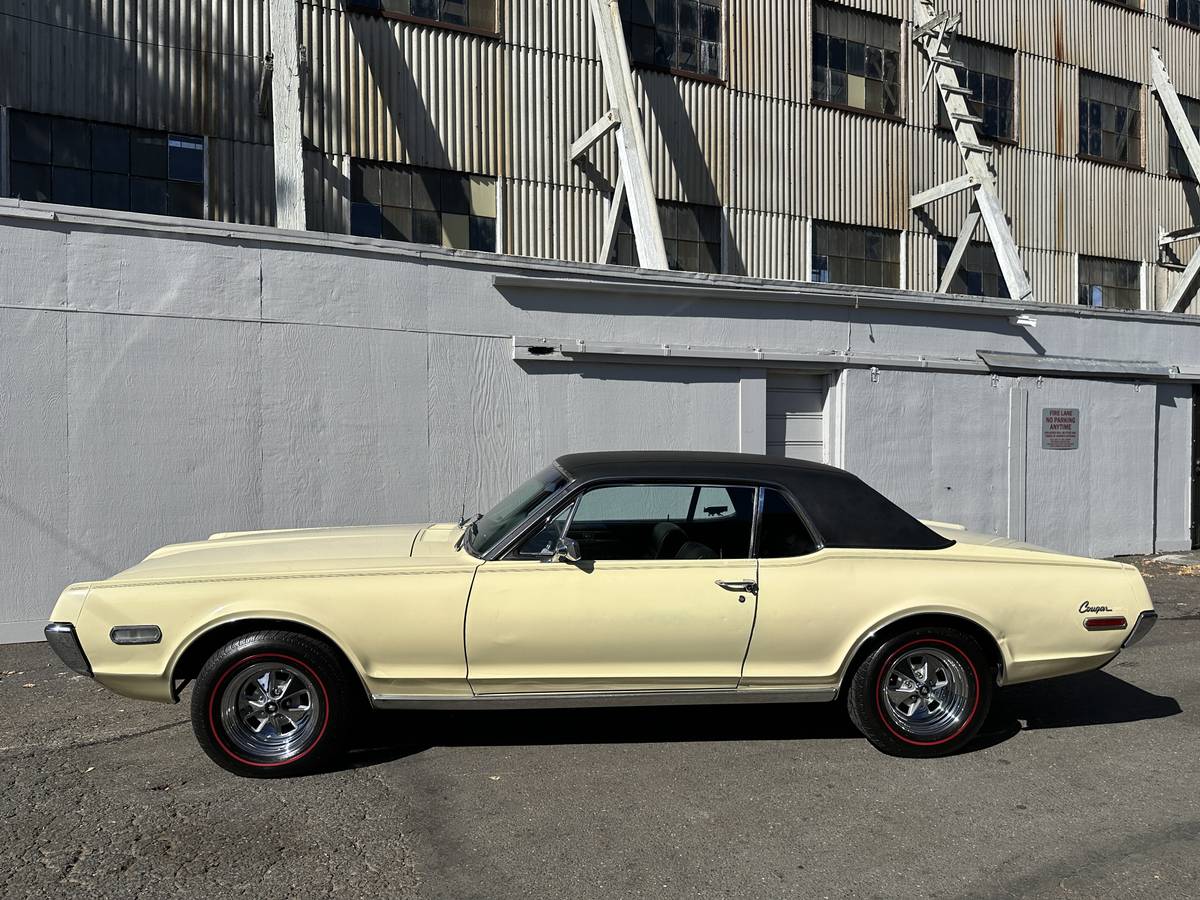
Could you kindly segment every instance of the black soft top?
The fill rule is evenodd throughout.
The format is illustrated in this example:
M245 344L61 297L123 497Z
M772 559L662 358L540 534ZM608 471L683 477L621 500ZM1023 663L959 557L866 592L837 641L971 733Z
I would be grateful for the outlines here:
M910 549L945 549L955 542L942 537L849 472L818 463L754 454L684 451L617 451L568 454L558 458L555 463L573 479L588 480L601 478L638 479L734 480L778 485L788 490L809 516L825 546L847 548Z

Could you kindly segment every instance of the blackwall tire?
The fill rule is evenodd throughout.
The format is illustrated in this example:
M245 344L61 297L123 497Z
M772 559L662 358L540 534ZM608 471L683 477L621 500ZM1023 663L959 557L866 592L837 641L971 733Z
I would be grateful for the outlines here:
M355 704L357 688L343 664L326 643L295 632L268 630L244 635L223 646L205 663L196 680L191 699L191 717L196 738L207 755L222 768L242 776L265 778L301 775L319 771L341 755Z
M886 640L861 662L851 678L847 692L847 709L854 724L877 749L894 756L923 758L949 755L958 752L974 739L987 715L993 692L993 678L985 653L974 638L956 629L935 627L910 630Z

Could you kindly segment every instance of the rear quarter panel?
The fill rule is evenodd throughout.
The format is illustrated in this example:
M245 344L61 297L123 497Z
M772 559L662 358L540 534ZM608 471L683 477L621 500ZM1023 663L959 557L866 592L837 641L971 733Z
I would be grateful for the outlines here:
M453 565L408 568L398 571L307 576L217 579L158 583L97 583L92 586L75 624L98 681L122 694L150 699L170 700L170 674L184 649L208 630L233 621L261 618L301 623L324 634L342 650L361 675L369 692L438 695L468 693L462 633L464 612L475 566ZM161 644L118 647L108 637L113 625L157 624L164 632Z
M1097 668L1117 652L1128 631L1090 632L1084 629L1081 605L1107 606L1133 624L1140 609L1149 608L1149 600L1138 595L1126 567L1113 563L1009 549L957 545L946 550L930 551L824 549L806 557L760 561L758 613L741 685L745 688L837 683L861 641L879 629L907 616L925 613L949 614L975 622L993 636L1002 656L1006 684Z

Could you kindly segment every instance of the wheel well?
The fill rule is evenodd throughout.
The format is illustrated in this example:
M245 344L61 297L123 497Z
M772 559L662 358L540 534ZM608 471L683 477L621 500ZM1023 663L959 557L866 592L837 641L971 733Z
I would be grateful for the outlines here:
M172 697L177 700L182 689L197 676L207 660L221 647L240 636L263 630L283 630L305 635L324 643L345 668L346 673L363 686L365 696L366 688L358 671L341 648L323 632L310 626L290 620L261 618L231 621L217 626L199 635L185 649L177 661L171 674Z
M869 636L858 649L843 673L839 687L839 695L843 695L846 682L851 678L861 662L882 644L897 634L919 627L948 627L957 629L973 637L983 650L998 681L1003 672L1003 657L997 641L988 630L972 620L950 614L938 613L929 613L909 616L888 624Z

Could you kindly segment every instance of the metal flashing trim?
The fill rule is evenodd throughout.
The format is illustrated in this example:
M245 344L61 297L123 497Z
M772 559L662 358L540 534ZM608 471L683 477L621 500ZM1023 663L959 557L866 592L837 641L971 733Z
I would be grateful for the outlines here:
M1135 377L1147 380L1168 380L1181 378L1180 368L1150 361L1105 359L1041 355L983 350L976 353L990 371L1005 373L1062 374L1077 376L1089 376L1108 375L1128 378Z
M1006 317L1034 309L1040 312L1045 306L1040 304L1011 305L975 298L951 300L941 297L913 292L902 292L908 296L895 296L899 289L890 291L852 286L825 287L812 283L779 282L779 287L768 286L760 282L745 286L706 283L684 284L651 280L568 278L497 274L493 278L493 286L546 290L590 291L608 293L641 293L661 297L683 296L719 300L735 299L780 302L809 302L835 306L898 309Z
M1200 367L1178 367L1147 361L1129 361L1028 354L983 350L976 351L978 358L936 357L912 355L863 354L821 349L805 352L749 347L745 348L675 344L639 344L524 336L513 336L513 360L563 363L578 357L599 358L635 358L642 362L684 362L695 365L719 365L733 363L778 363L821 370L848 368L939 371L977 374L996 373L1011 374L1030 373L1071 377L1109 376L1127 380L1160 381L1200 381Z
M637 358L641 362L685 362L689 364L712 365L753 362L782 363L792 366L802 366L820 370L851 368L917 369L985 374L988 370L985 364L975 358L944 358L920 356L848 353L834 350L820 350L800 352L763 348L747 348L700 346L688 344L638 344L521 336L513 336L513 359L522 361L563 362L579 357Z

